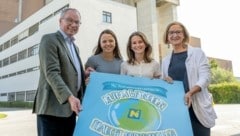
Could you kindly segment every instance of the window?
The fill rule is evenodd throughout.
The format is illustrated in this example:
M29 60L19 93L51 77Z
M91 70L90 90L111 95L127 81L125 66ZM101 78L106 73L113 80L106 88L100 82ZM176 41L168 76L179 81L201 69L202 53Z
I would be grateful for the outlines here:
M56 15L60 13L65 9L69 7L69 5L67 5L63 7L55 12L54 11L54 15Z
M8 101L15 101L15 93L14 92L12 93L8 93Z
M10 47L10 40L4 43L4 47L2 48L6 49Z
M0 53L3 49L3 45L0 45Z
M26 73L26 70L22 70L20 71L17 72L18 75Z
M28 29L24 31L18 35L18 37L19 41L21 41L28 37L29 33Z
M18 53L18 61L26 58L27 56L27 50L24 50Z
M8 78L8 75L5 75L1 77L2 79L7 78Z
M3 64L1 65L5 66L9 65L9 57L2 60L4 61L2 62Z
M35 71L39 69L38 65L37 67L28 68L27 71L28 72L30 72Z
M34 101L36 90L32 90L30 91L26 91L26 101Z
M2 60L0 60L0 69L2 66Z
M18 36L16 36L12 38L11 41L11 46L12 46L18 42Z
M38 54L38 49L39 45L38 44L33 46L29 48L28 49L28 57L34 56L34 55Z
M10 64L13 63L17 61L17 54L13 54L15 55L10 56Z
M50 14L50 15L41 20L40 23L41 24L45 22L51 18L52 16L53 18L53 14Z
M35 24L29 28L29 36L33 35L35 33L39 30L39 24L37 23Z
M11 73L10 75L9 73L9 77L15 76L17 74L15 73Z
M103 22L108 23L112 23L112 13L104 11L103 12L102 14L103 18Z
M25 99L25 91L21 91L23 92L16 92L16 101L24 101Z
M0 96L7 96L7 93L1 93Z

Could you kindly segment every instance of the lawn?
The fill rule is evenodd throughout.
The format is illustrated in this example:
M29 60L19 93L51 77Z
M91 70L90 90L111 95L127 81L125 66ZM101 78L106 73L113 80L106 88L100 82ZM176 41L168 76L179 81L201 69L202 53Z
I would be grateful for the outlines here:
M0 113L0 119L4 118L8 115L2 113Z

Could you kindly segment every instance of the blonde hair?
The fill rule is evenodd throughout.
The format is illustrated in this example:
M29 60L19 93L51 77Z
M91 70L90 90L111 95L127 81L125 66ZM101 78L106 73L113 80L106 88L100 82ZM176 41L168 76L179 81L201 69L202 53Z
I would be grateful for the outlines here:
M190 36L186 28L182 23L176 21L174 22L173 22L169 24L168 25L166 28L165 32L164 33L163 40L165 44L169 44L168 37L168 33L171 26L176 25L180 26L182 29L184 36L183 43L187 45L189 43L190 37Z

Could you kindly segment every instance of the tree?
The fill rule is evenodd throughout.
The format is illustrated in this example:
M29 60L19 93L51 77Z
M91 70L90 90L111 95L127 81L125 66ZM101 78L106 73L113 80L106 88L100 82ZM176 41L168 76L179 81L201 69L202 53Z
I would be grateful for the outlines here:
M234 77L232 72L226 70L221 68L212 68L211 71L212 72L211 79L211 84L225 83L236 82L236 81L235 77Z
M216 61L216 59L215 61L214 59L210 61L211 73L212 71L211 80L211 84L225 83L228 82L226 83L232 82L236 82L236 81L235 77L234 77L232 72L226 70L219 67Z
M215 59L213 59L210 61L210 65L211 69L219 68L218 67L218 65Z

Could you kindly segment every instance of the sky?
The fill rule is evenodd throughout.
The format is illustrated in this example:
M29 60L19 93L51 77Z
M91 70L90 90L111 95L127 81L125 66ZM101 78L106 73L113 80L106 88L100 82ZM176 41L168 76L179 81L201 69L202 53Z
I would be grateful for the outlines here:
M197 37L201 39L201 47L208 57L220 58L221 59L231 60L233 67L233 73L235 77L240 77L240 41L239 43L240 37L240 25L239 12L240 14L239 0L227 0L229 1L223 0L180 0L180 4L177 8L178 21L184 24L188 30L191 36Z

